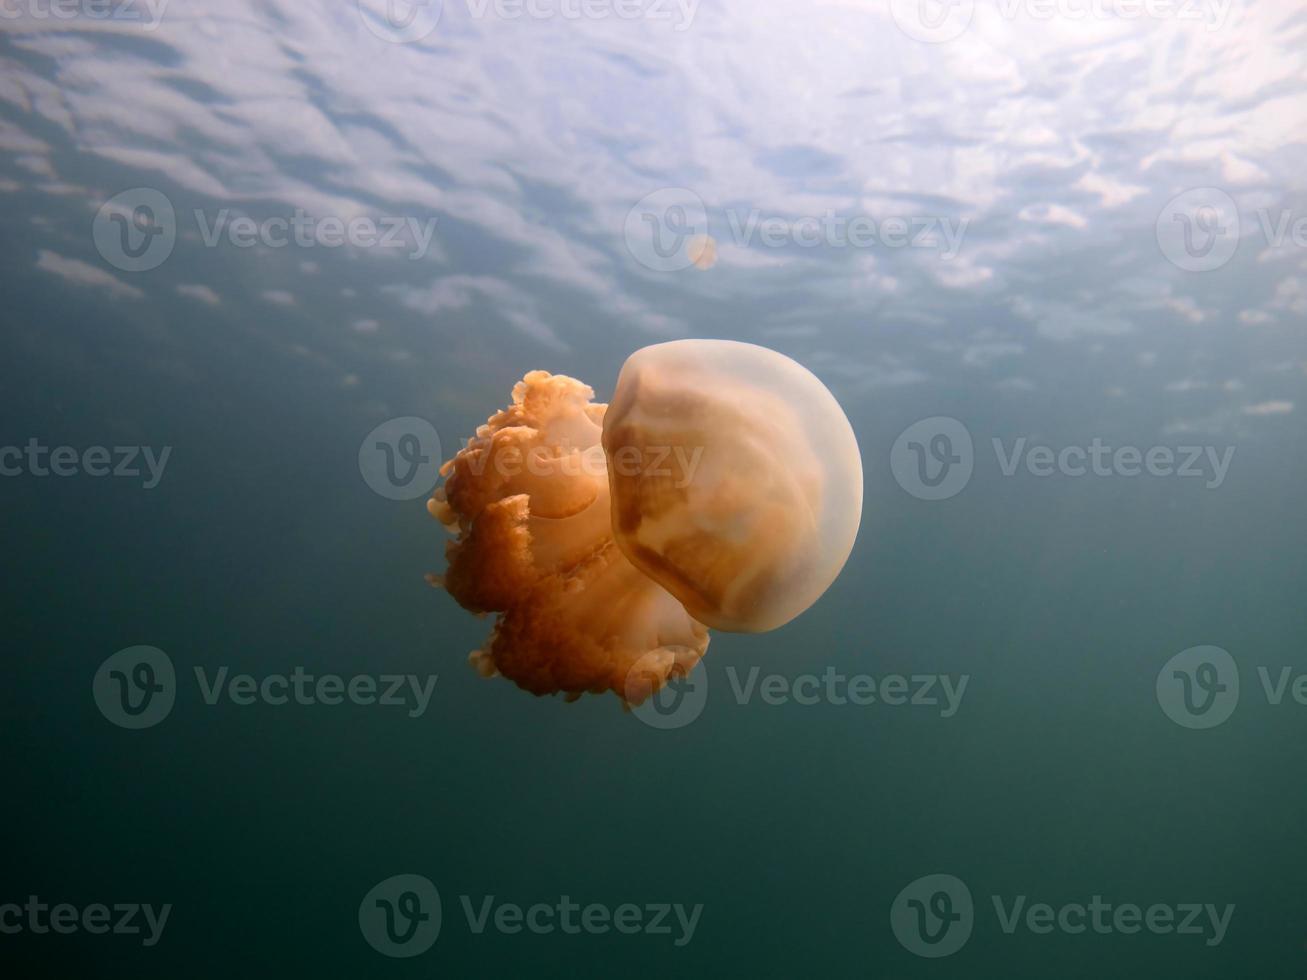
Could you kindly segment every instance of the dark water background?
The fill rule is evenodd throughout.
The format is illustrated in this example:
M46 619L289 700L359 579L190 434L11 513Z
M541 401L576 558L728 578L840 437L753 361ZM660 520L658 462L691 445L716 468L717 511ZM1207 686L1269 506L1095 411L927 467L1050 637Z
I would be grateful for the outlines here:
M880 4L702 6L690 30L637 22L478 21L453 4L426 40L392 45L363 30L357 7L234 2L220 13L175 0L155 32L4 24L0 445L173 447L162 479L4 476L6 664L0 690L8 800L0 902L172 904L158 944L131 935L0 933L7 976L434 976L1301 977L1307 968L1305 705L1267 702L1256 668L1307 672L1303 510L1307 250L1259 241L1256 211L1304 217L1304 11L1295 4L1247 4L1218 31L1165 21L1058 28L978 14L970 35L937 45L908 38ZM386 500L361 478L358 447L375 425L402 415L429 419L450 453L533 367L580 376L604 399L632 349L681 335L762 342L801 360L832 387L857 430L866 476L863 528L845 572L813 610L773 634L717 634L699 671L709 699L693 723L658 731L603 696L568 705L479 678L463 661L488 630L421 577L441 565L442 534L418 501ZM369 249L203 247L189 215L229 208L259 218L310 213L438 216L434 249L418 261ZM840 213L969 218L968 242L947 269L934 254L730 244L729 208L793 216ZM429 708L203 703L194 667L216 672L439 675ZM1046 444L1235 447L1225 480L1002 474L990 439ZM1192 935L1003 932L991 898L1235 907L1220 944ZM474 933L460 902L556 903L563 894L578 903L704 906L691 942L669 935ZM968 675L961 706L738 703L731 678L756 666L766 674ZM714 269L649 270L622 229L632 205L662 187L694 187L721 248ZM383 958L361 934L358 905L377 883L401 873L423 874L440 890L444 922L434 947L410 960ZM134 732L109 723L91 692L104 659L135 644L161 648L177 668L176 706L160 725ZM179 216L176 249L157 269L125 272L95 247L91 221L111 196L139 186L163 192ZM1189 189L1217 187L1237 201L1243 234L1230 261L1205 273L1176 268L1156 239L1166 202ZM933 872L965 881L977 907L970 941L943 960L917 957L890 928L896 895ZM894 442L913 422L941 416L961 420L975 442L975 475L947 501L917 498L891 472ZM1204 644L1229 651L1242 684L1237 709L1218 727L1191 730L1164 711L1156 684L1170 657ZM1140 192L1110 206L1087 176Z

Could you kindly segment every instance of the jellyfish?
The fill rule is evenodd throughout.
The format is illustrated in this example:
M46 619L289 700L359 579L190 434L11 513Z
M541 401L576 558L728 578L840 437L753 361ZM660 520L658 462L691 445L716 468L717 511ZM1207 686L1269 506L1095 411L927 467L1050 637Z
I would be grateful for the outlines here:
M514 386L511 405L493 415L441 470L444 481L428 502L428 511L448 529L446 573L428 577L471 613L496 615L488 640L469 660L483 676L501 675L536 695L614 693L628 706L641 703L672 679L690 673L706 652L710 628L743 633L771 631L791 621L818 600L839 575L853 547L861 519L863 481L859 449L850 422L829 389L796 361L762 346L723 340L684 340L644 347L630 356L620 371L611 404L595 403L593 389L572 377L531 370Z

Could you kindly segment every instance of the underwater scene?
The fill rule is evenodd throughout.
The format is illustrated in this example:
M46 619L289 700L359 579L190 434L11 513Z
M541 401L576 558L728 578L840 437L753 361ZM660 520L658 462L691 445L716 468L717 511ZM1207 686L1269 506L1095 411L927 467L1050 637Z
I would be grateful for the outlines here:
M0 690L8 804L0 892L0 973L7 977L192 977L1303 978L1307 955L1307 3L1294 0L0 0L0 461L9 631Z

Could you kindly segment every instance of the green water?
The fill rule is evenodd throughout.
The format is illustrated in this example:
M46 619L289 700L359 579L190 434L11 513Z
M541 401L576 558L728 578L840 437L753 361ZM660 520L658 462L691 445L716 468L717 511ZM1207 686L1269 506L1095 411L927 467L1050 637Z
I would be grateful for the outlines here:
M0 959L6 976L1243 977L1301 977L1306 967L1303 743L1307 704L1307 612L1302 601L1307 363L1300 245L1259 243L1258 209L1296 219L1303 211L1301 14L1254 4L1219 31L1136 23L1106 34L985 29L985 49L921 45L869 7L702 6L693 27L542 20L494 24L447 4L438 32L415 45L386 44L361 29L357 13L243 2L218 15L177 1L150 35L43 26L0 38L5 83L0 330L4 517L7 642L0 705L7 774L6 859L0 879ZM533 368L579 376L606 399L629 352L676 335L748 339L796 357L832 387L857 431L866 476L862 532L841 578L809 612L772 634L715 634L693 681L702 713L660 729L606 697L540 700L465 664L490 629L422 579L442 567L443 533L418 500L388 500L360 474L359 446L389 418L427 419L449 455ZM849 214L967 217L971 231L947 277L931 254L730 242L739 214L821 215L828 205ZM366 248L206 246L193 214L355 214L439 218L431 250L417 259ZM714 269L651 270L622 227L635 202L664 186L695 188L721 250ZM1158 213L1184 188L1214 186L1237 198L1244 234L1229 264L1205 272L1180 269L1158 249ZM175 249L157 268L128 272L96 248L91 222L110 196L143 186L163 192L178 217ZM134 730L92 688L108 657L138 644L163 650L175 673L166 717ZM402 705L297 699L205 697L214 680L296 673L403 678ZM972 477L947 499L924 499L898 437L918 421L955 418L972 438ZM1003 464L1020 446L1198 449L1197 476L1148 474L1109 456L1106 474ZM439 936L417 956L385 956L373 921L413 889L373 892L396 875L422 876L439 895ZM147 475L40 475L23 447L171 447L154 486ZM161 928L86 929L88 907L168 906ZM1250 92L1202 87L1250 71L1246 49L1264 52ZM1074 210L1086 225L1031 222L1050 203ZM1085 175L1141 192L1107 205ZM955 892L915 882L948 874L972 896L969 917ZM24 905L71 906L63 933ZM1171 658L1202 645L1228 651L1178 665Z

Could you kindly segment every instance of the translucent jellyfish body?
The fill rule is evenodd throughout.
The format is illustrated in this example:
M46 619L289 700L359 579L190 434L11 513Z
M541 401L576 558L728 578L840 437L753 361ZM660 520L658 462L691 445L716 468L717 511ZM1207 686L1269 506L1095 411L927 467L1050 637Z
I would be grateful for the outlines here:
M763 347L726 341L690 340L650 346L634 353L622 369L611 406L593 403L593 389L571 378L534 370L514 387L512 405L494 415L442 470L445 480L427 507L456 537L447 544L448 570L438 582L470 612L499 613L487 644L470 658L484 675L502 674L535 694L616 692L626 703L638 704L672 678L692 670L710 641L706 626L745 633L775 629L808 608L835 580L851 551L861 517L862 470L854 433L835 399L817 378L793 360Z
M632 355L623 367L604 421L603 446L608 457L616 541L633 563L678 598L699 622L734 633L767 631L788 622L815 602L838 576L851 551L861 519L863 482L860 454L852 428L834 396L815 376L789 357L759 346L720 340L689 340L646 347ZM648 461L665 453L664 467L624 466L624 459Z

